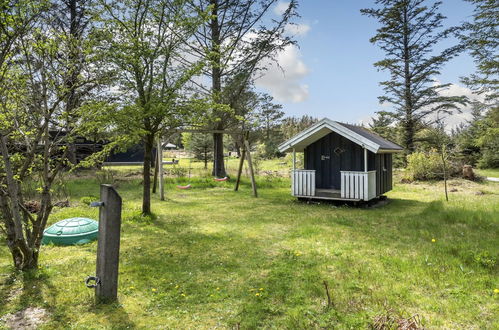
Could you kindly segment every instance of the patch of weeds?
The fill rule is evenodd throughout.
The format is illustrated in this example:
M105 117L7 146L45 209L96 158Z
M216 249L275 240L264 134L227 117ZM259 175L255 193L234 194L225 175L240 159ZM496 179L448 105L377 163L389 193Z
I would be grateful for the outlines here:
M98 199L100 198L93 196L83 196L85 197L81 197L79 201L83 204L86 205L90 205L92 202L100 200Z
M489 269L494 269L497 265L497 258L493 256L487 251L474 251L476 252L472 252L472 260L478 265L484 268Z
M123 221L128 222L138 223L145 224L150 224L154 222L157 218L158 217L154 214L148 215L144 215L140 213L136 213L124 217Z

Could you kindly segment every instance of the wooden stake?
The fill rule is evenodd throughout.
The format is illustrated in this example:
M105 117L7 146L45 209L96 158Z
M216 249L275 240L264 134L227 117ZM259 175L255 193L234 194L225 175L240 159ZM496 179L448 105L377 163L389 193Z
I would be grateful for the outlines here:
M165 200L164 195L164 191L163 172L163 156L162 143L161 138L158 138L158 147L157 145L158 151L157 155L158 159L159 177L160 200L163 201Z
M448 196L447 183L446 163L445 157L445 145L442 146L441 155L443 167L443 169L444 185L446 201L448 202L449 200Z
M243 166L245 158L246 150L245 151L245 146L243 146L240 159L237 175L234 191L238 191L239 186L240 184L240 180L243 168Z
M255 197L258 197L256 184L253 167L249 143L247 139L246 138L244 142L245 144L245 149L247 150L248 166L250 171L250 175L253 193L254 198Z

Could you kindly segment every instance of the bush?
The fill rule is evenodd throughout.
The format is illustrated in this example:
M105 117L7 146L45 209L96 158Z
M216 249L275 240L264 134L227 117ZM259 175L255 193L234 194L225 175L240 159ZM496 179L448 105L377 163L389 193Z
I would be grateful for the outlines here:
M418 180L422 181L427 180L439 180L443 179L443 167L441 155L435 151L429 152L415 152L407 156L407 162L406 175L405 179L410 180ZM447 160L447 169L446 167L447 177L455 176L460 173L459 167L452 161Z
M186 177L188 172L188 169L183 167L173 165L173 166L165 171L166 172L168 176L179 178L184 177Z
M87 205L91 205L89 204L95 201L99 201L99 198L94 196L85 196L81 198L80 199L80 203Z

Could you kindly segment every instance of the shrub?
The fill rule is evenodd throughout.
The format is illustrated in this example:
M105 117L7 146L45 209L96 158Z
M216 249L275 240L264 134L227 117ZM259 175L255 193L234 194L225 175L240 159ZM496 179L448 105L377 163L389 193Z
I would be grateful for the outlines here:
M81 198L80 199L80 203L87 205L90 205L91 202L98 201L99 199L98 197L92 196L85 196Z
M182 167L173 165L173 166L165 171L166 172L168 176L179 178L187 176L188 170L187 168Z
M410 180L438 180L443 179L443 166L441 156L438 152L434 151L428 152L415 152L407 156L407 162L406 175L405 179ZM446 164L447 166L446 171L448 177L454 176L460 173L459 167L453 161L447 160Z

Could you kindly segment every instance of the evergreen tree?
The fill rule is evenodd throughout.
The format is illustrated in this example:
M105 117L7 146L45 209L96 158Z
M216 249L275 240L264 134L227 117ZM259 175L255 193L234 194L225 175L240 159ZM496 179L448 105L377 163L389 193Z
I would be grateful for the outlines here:
M399 140L398 135L398 127L396 126L395 119L392 113L380 111L381 112L377 112L377 117L372 118L372 123L369 124L369 128L374 132L387 139L398 143Z
M498 89L499 83L498 74L499 76L499 33L498 29L499 23L499 2L495 0L466 0L475 5L473 17L473 21L467 25L467 33L461 36L464 44L474 59L477 66L477 72L463 79L463 82L478 93L486 93L487 99L497 104L499 93Z
M379 97L379 102L393 104L395 117L403 129L403 138L402 143L408 153L415 151L416 133L422 128L421 124L427 122L443 113L450 113L466 103L466 98L461 96L443 96L439 93L451 84L438 84L435 79L443 65L461 52L462 46L458 45L447 48L440 52L435 52L434 47L450 36L458 32L459 28L453 27L442 29L442 23L445 17L438 12L441 1L415 0L376 0L376 4L381 7L361 10L363 14L377 19L381 25L375 36L370 39L372 43L377 45L387 54L386 58L373 64L379 69L390 73L390 80L381 83L386 94Z
M185 149L193 153L195 158L204 162L204 168L207 169L208 167L208 161L212 160L213 154L213 140L211 135L207 133L182 133L182 142Z

